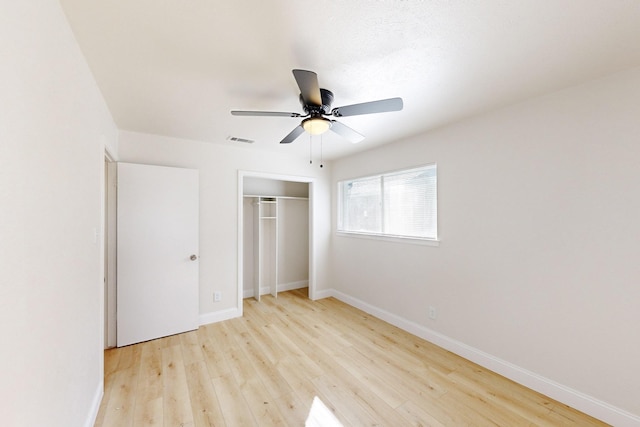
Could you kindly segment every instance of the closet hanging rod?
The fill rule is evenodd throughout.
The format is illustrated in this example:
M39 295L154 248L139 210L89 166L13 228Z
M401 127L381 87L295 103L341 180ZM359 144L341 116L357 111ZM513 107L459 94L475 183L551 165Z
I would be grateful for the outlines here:
M291 196L281 196L261 195L250 195L246 194L242 196L248 198L271 198L282 199L303 200L309 200L309 198L307 197Z

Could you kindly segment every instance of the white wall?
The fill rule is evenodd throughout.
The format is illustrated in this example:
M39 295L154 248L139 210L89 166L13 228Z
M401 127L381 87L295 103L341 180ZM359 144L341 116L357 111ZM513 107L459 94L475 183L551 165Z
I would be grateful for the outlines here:
M104 143L116 151L116 129L64 16L58 2L3 2L0 18L0 207L0 332L3 341L0 356L0 392L2 424L17 426L76 426L91 425L102 393L103 322L102 247L100 235L94 240L94 230L101 230L101 182L103 174Z
M308 197L309 193L308 183L304 182L295 182L272 179L268 179L253 177L244 177L244 193L248 195L278 196L301 197Z
M194 141L179 140L165 137L122 131L119 140L119 160L128 162L200 169L200 314L206 319L216 319L215 314L232 310L237 306L238 256L237 228L238 190L238 170L315 178L317 187L315 211L318 238L314 241L317 264L316 286L318 290L329 288L327 277L328 269L328 245L330 233L330 194L329 187L330 167L321 168L309 164L307 160L288 155L285 146L282 154ZM222 302L213 303L213 291L222 291Z
M634 70L543 97L333 163L333 188L338 180L435 162L438 166L439 248L334 236L332 242L333 285L344 296L445 338L444 342L456 342L512 364L518 369L544 377L553 392L565 387L593 413L610 417L625 410L640 417L640 306L640 221L640 70ZM616 425L640 421L623 413ZM437 320L428 319L427 306L437 307ZM591 406L589 395L599 401Z

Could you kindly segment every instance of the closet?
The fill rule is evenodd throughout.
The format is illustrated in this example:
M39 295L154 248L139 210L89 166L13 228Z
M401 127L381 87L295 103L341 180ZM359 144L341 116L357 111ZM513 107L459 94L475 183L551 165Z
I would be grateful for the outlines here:
M308 183L303 183L246 177L244 184L244 200L243 207L244 227L243 298L253 297L259 301L261 296L268 293L276 297L278 292L307 287L309 278L309 222Z

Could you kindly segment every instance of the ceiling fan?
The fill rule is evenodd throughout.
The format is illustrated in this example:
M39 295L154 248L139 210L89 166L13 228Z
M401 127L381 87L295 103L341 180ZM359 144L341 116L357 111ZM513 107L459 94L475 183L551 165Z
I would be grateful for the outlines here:
M288 134L280 143L291 143L305 131L313 135L318 135L330 130L354 143L360 142L364 136L347 126L335 120L329 119L324 116L343 117L403 110L403 100L398 97L332 108L331 107L334 97L331 91L319 87L317 76L315 72L305 70L293 69L293 75L300 89L300 102L305 114L282 112L256 111L231 111L232 115L241 116L286 117L304 118L301 123Z

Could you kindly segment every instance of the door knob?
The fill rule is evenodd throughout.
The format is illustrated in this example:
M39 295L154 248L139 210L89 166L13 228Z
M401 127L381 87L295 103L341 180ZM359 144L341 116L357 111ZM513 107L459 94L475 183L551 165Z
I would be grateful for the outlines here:
M197 258L197 255L193 254L190 256L190 260L193 261L197 260L198 256Z

